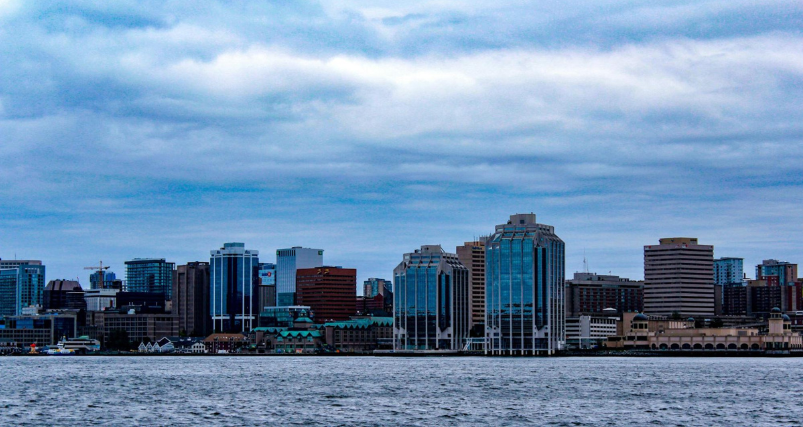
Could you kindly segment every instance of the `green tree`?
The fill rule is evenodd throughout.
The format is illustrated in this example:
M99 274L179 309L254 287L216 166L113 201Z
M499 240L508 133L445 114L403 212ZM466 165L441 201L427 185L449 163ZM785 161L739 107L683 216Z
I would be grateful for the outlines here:
M106 347L111 350L124 351L130 351L131 345L127 331L124 329L115 329L110 331L109 335L106 340Z

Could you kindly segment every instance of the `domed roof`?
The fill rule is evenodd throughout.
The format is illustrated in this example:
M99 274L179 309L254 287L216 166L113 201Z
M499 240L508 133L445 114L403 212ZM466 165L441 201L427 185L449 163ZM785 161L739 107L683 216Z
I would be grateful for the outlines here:
M640 313L633 317L634 322L635 321L648 321L649 319L647 316L642 313Z
M783 321L791 321L790 317L788 315L784 314L782 317Z
M772 307L771 313L781 313L781 312L780 308L776 307L774 307L773 309Z
M82 289L80 285L77 281L71 280L51 280L46 286L44 290L47 291L81 291Z
M692 317L690 317L686 320L689 322L693 322L696 320Z

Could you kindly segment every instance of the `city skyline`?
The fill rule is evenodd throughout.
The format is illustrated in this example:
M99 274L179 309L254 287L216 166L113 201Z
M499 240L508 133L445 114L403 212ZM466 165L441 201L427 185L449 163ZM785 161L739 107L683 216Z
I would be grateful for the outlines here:
M799 257L801 213L795 202L803 195L798 163L803 153L800 100L803 96L801 2L756 4L722 1L707 2L530 4L498 2L484 5L436 2L375 3L372 7L346 2L263 4L208 3L203 7L178 4L35 3L10 0L0 2L0 53L8 62L0 71L0 201L0 258L43 259L52 278L89 280L82 268L104 260L120 276L126 259L160 257L179 264L205 260L205 250L233 240L263 251L298 246L327 249L327 263L357 268L359 279L389 276L401 255L425 244L439 244L448 250L487 233L512 212L535 212L565 240L567 274L582 270L585 257L592 271L642 278L642 246L666 236L692 236L715 246L716 257L742 257L749 266L770 258L793 261Z

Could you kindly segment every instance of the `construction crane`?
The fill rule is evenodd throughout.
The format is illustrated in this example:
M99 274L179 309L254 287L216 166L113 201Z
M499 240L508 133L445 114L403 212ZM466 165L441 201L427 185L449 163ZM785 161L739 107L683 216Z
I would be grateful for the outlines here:
M98 283L99 289L105 289L105 276L104 271L109 269L111 267L103 265L102 261L99 261L99 266L88 267L84 267L85 270L97 270L99 282Z

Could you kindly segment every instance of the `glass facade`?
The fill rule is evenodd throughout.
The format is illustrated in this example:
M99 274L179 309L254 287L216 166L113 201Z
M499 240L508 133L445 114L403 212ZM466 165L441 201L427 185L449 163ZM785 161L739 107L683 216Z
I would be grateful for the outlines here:
M99 279L101 272L97 271L90 274L90 289L111 289L114 281L117 279L115 273L107 271L103 273L104 277L103 283L99 283Z
M551 354L563 347L565 342L565 300L564 296L565 264L565 251L564 242L554 234L553 227L536 223L534 214L512 215L508 224L499 225L486 244L486 351L496 354Z
M294 247L286 249L280 249L276 251L276 281L277 305L282 306L290 306L295 304L296 284L296 270L304 268L313 268L323 266L323 250L317 249L298 247Z
M167 262L163 259L136 259L125 262L126 268L126 275L125 292L132 292L160 293L165 295L165 300L172 300L173 272L175 268L175 264L171 262Z
M393 303L394 323L394 350L460 350L470 333L469 270L459 262L455 254L445 253L441 247L436 245L430 245L405 255L403 260L394 271Z
M0 269L0 314L5 316L22 314L22 309L32 305L37 305L41 306L43 302L43 294L45 286L45 265L21 264L13 268Z
M392 293L392 286L390 281L384 279L378 278L370 278L365 280L363 286L363 295L367 298L372 298L378 295L384 295Z
M259 280L259 264L258 251L245 249L244 243L226 243L221 249L211 251L210 265L211 269L211 314L213 321L213 329L217 331L229 332L238 331L242 332L248 331L255 326L254 320L260 309L255 293Z

